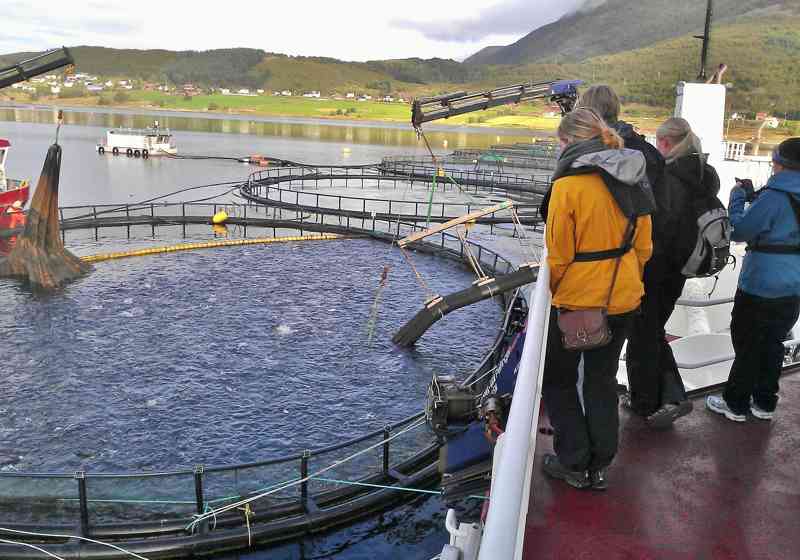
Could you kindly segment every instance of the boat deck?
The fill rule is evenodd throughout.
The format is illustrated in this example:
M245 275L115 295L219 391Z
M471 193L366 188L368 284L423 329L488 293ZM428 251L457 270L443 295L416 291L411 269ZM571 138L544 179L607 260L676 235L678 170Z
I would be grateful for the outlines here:
M756 560L800 558L800 374L794 373L781 379L781 399L776 417L771 423L751 418L744 424L734 423L705 409L702 397L694 399L695 412L677 422L673 429L659 432L649 429L642 419L621 411L620 451L610 471L608 492L579 491L545 477L541 471L542 455L552 451L552 437L539 433L525 537L524 560L562 559L647 560L665 559ZM539 426L549 424L545 417Z

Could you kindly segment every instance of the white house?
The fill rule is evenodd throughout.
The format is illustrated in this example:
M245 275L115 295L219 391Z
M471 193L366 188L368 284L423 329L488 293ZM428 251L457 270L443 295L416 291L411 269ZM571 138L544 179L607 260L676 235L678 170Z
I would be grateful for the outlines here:
M264 94L265 92L265 90L263 89L258 89L255 91L259 94Z
M237 93L243 95L248 95L250 94L250 90L246 88L241 88L243 89L239 89Z
M346 98L348 99L352 99L355 98L355 93L353 92L349 92L346 94Z
M319 91L311 91L303 94L303 97L312 98L320 98L321 95Z
M283 90L282 92L281 90L281 95L286 96L292 96L292 92L289 90Z
M52 94L59 94L61 91L61 87L57 86L51 86L50 90Z
M109 80L110 81L106 81L104 85L110 88L114 86L114 82Z
M230 89L226 88L220 88L220 90L219 90L222 95L230 95Z
M94 92L98 92L103 91L104 87L103 85L95 84L91 84L86 87L87 91Z
M71 88L74 87L75 83L76 82L65 82L63 85L63 87Z

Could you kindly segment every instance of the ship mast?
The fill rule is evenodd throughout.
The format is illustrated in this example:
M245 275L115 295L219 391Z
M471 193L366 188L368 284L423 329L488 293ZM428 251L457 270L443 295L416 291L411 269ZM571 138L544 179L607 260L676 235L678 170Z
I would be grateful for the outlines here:
M705 24L704 35L700 36L695 36L695 38L703 40L700 69L698 77L698 81L705 82L707 78L706 73L706 68L710 38L710 33L713 14L713 0L708 0Z

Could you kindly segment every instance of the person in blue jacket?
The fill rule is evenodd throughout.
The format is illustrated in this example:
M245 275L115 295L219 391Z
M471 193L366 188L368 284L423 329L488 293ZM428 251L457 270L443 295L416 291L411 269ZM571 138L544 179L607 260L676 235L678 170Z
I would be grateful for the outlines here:
M800 311L800 138L792 138L781 143L773 153L773 175L765 187L755 194L750 181L739 181L731 193L728 211L733 229L732 240L749 243L740 275L732 313L731 336L736 356L724 392L707 398L707 408L733 421L745 422L748 410L755 418L768 421L773 418L778 400L779 380L784 354L783 342L798 319Z

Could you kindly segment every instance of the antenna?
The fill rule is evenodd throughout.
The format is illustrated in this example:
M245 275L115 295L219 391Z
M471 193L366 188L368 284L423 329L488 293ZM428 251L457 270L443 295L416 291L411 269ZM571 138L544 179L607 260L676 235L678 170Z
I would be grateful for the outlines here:
M695 38L703 40L700 69L699 74L697 79L702 82L706 82L706 68L710 38L710 33L713 14L713 0L708 0L705 24L704 35L700 36L695 36Z

